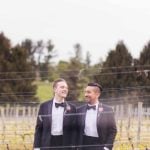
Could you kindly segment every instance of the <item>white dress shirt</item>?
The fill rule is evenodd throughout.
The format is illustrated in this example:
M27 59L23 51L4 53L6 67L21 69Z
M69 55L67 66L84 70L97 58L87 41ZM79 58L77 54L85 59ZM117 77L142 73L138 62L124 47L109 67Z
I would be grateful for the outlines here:
M98 137L97 126L97 114L98 106L98 102L94 105L96 105L96 109L94 110L95 109L91 109L87 110L85 119L85 123L84 134L87 136Z
M53 101L52 112L52 119L51 130L51 134L54 135L63 135L63 119L64 107L60 107L56 108L55 105L55 103L60 103L58 102L54 99Z

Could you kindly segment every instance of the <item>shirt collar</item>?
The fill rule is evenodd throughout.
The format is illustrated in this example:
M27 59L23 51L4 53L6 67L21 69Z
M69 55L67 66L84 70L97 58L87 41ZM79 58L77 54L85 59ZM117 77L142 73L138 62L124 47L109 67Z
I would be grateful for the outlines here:
M64 98L63 101L60 102L58 101L54 98L53 101L55 103L63 103L64 102Z
M99 101L97 100L98 101L94 104L93 105L89 104L87 105L91 106L95 105L96 107L96 111L98 109Z

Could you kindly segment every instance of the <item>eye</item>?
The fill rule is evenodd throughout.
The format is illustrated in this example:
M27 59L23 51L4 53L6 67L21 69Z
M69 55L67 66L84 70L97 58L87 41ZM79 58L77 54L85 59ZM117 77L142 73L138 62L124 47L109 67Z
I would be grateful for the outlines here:
M68 89L68 87L64 86L59 87L62 89Z

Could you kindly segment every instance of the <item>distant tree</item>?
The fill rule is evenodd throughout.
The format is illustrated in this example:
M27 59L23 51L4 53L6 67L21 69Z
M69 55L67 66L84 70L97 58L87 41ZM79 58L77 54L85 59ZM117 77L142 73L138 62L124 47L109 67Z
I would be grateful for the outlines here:
M9 99L9 93L12 93L12 88L11 88L9 83L10 83L7 79L11 78L9 76L10 72L12 72L13 71L11 61L11 45L10 40L6 37L5 36L3 33L0 33L0 86L1 84L0 89L0 100L3 101L8 101Z
M74 58L71 59L74 59L79 62L82 61L82 50L80 49L82 49L80 44L78 43L74 45L75 54L74 52L75 55Z
M91 55L89 51L88 50L86 54L85 65L86 63L86 68L89 68L91 64Z
M139 64L140 66L138 69L137 67L138 79L137 81L139 86L149 86L150 84L150 40L147 45L146 44L140 54L139 60ZM143 99L143 101L147 102L150 106L150 102L149 97L145 96L148 95L149 95L150 91L150 89L148 88L143 88L143 90L142 88L140 92L141 94L142 96L143 94L143 98L141 98L141 100Z
M42 80L46 80L53 81L55 77L54 76L55 72L54 74L55 69L51 60L56 56L55 52L56 52L54 49L54 45L53 45L51 40L49 40L46 45L46 50L48 51L44 53L46 53L44 59L42 63L38 63L40 64L40 72L41 70L40 74L42 78Z
M81 90L82 88L82 81L79 77L80 70L83 68L82 57L82 53L81 46L80 44L76 44L74 47L74 52L75 52L73 57L70 58L69 63L64 63L64 62L62 63L61 61L61 65L62 65L67 69L63 71L62 70L60 77L62 77L66 79L69 85L69 91L68 100L75 100L75 101L79 99Z
M132 86L135 81L135 74L133 74L133 71L134 69L131 68L133 60L132 56L131 55L123 42L124 41L120 41L116 46L115 50L111 50L108 54L106 61L103 62L102 68L99 69L97 73L94 73L98 75L94 75L94 80L100 83L107 89L111 88L115 88L119 89L125 87ZM103 95L104 97L117 96L122 96L127 93L120 92L116 91L117 92L113 91L105 92L104 90ZM132 73L130 73L131 71Z
M68 74L66 73L71 70L68 70L69 64L69 62L61 60L60 60L57 65L57 73L56 71L57 77L61 76L62 78L64 74Z
M36 76L37 80L53 80L53 78L51 78L51 74L54 68L53 67L51 60L54 56L55 57L54 45L53 45L51 40L48 40L46 44L41 40L38 41L34 43L29 39L26 39L26 40L22 42L22 47L27 49L29 57L29 61L32 62L32 65L36 73Z
M140 60L140 65L148 65L149 67L150 63L150 40L147 45L145 45L141 53L140 52L140 57L139 62Z
M32 69L32 67L31 62L28 62L28 54L26 50L19 45L18 45L13 48L12 49L12 65L13 69L16 73L13 78L18 80L11 81L10 84L11 85L14 92L15 93L24 93L22 94L17 94L16 97L17 99L15 100L26 101L36 100L35 96L36 94L36 85L33 84L36 78L36 74L35 73Z
M32 63L32 64L35 69L36 63L35 58L34 54L35 55L37 49L36 48L34 45L33 41L30 39L26 39L21 43L21 47L25 49L26 49L28 56L28 61Z
M1 33L0 36L0 84L1 82L0 91L0 100L3 101L23 101L36 100L35 95L36 86L33 85L33 81L35 80L35 76L33 72L32 71L32 66L30 62L28 61L28 57L27 50L18 45L14 47L11 46L10 42L11 41L7 39L3 33Z

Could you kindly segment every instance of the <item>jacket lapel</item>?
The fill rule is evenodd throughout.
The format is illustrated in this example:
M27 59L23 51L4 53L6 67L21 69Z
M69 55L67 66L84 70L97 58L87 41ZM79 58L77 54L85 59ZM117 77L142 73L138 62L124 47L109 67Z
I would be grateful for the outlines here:
M97 115L97 119L100 119L101 118L101 114L103 109L102 103L99 103L98 106Z
M65 100L64 104L65 103L63 115L63 128L64 130L64 126L70 123L69 120L72 116L69 116L69 112L71 112L71 107Z
M66 113L71 110L71 107L65 100L64 104L65 102L64 111L64 117Z
M100 137L100 133L101 135L100 130L100 126L102 122L102 116L103 108L102 103L99 103L97 113L97 129L99 137Z
M102 111L101 111L103 107L102 108L102 103L100 103L98 104L97 115L97 130L100 122L101 117L102 113L101 115Z
M79 114L81 119L81 123L84 130L85 127L85 120L87 108L87 105L85 105L85 107L83 107L81 114ZM84 132L84 131L83 130L83 132Z
M64 126L64 125L66 121L65 121L67 117L66 116L67 111L67 107L70 107L68 103L66 101L63 103L65 103L63 115L63 128Z
M50 101L48 105L48 114L49 118L48 116L48 121L50 124L50 131L51 129L52 117L52 112L53 100L50 100Z

